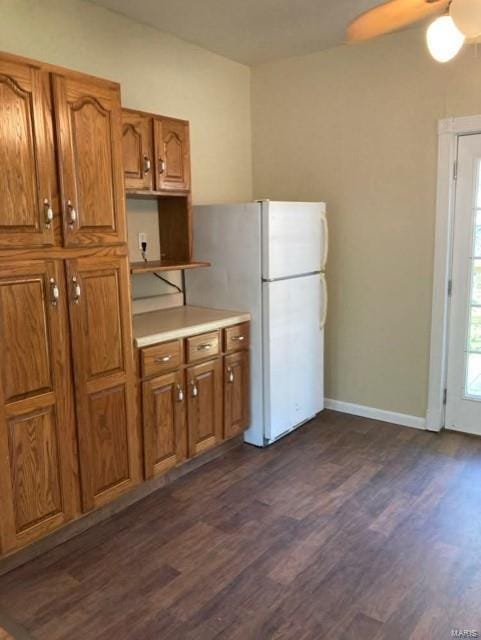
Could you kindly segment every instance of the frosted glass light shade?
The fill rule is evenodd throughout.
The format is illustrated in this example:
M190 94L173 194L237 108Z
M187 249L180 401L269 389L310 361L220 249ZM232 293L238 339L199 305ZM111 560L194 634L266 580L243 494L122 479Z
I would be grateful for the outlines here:
M438 18L430 25L427 31L427 42L428 48L433 58L437 61L443 63L447 62L456 56L464 44L465 37L457 27L450 16L445 15Z
M473 38L481 35L481 0L453 0L450 7L450 14L457 28L468 38Z

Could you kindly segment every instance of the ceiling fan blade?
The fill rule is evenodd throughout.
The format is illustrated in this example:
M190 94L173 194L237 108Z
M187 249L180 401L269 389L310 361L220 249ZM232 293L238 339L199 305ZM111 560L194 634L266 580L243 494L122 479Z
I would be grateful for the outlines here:
M362 14L350 24L347 30L347 38L349 42L357 42L367 40L374 37L397 30L429 17L441 14L449 8L450 0L391 0Z

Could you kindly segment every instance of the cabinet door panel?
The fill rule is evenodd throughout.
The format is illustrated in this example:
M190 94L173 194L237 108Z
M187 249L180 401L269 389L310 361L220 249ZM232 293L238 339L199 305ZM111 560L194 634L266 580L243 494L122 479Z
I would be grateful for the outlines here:
M187 432L183 377L182 372L174 372L143 383L142 387L143 403L144 445L145 468L146 478L165 472L186 458L187 452Z
M122 111L122 144L125 188L137 190L153 190L152 128L153 126L151 118L140 114L127 111Z
M214 446L222 440L222 365L220 359L187 368L188 394L188 419L189 441L189 456L193 456Z
M139 444L136 420L133 349L130 321L130 299L128 261L126 257L89 257L69 261L67 270L70 293L70 314L77 402L80 463L83 507L88 510L110 501L139 482L140 478Z
M29 543L69 520L78 513L78 477L76 459L76 441L73 409L67 325L66 291L62 265L54 261L16 262L7 266L0 265L0 360L2 364L0 388L0 473L0 550L5 553Z
M224 434L226 438L232 437L241 433L249 426L250 416L250 402L249 389L250 385L249 374L249 354L246 350L224 357Z
M190 189L190 171L189 126L185 121L167 118L159 118L154 121L154 136L155 148L156 186L157 190L174 190L185 191Z
M53 79L56 111L65 242L70 246L89 244L116 244L126 242L124 198L121 152L121 128L119 92L107 84L55 75Z
M9 248L52 245L54 241L52 221L47 218L52 199L52 191L51 180L54 173L48 149L46 118L50 117L47 107L48 96L45 95L45 74L31 65L0 60L0 246Z

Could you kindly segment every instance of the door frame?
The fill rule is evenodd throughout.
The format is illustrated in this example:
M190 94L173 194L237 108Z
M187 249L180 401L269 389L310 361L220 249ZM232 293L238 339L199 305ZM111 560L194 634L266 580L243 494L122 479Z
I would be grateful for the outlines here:
M445 427L445 393L447 382L447 368L450 302L450 284L452 276L452 260L457 169L457 151L459 138L464 135L481 134L481 115L467 116L438 120L438 154L437 197L435 227L434 265L430 354L426 429L433 431L439 431Z

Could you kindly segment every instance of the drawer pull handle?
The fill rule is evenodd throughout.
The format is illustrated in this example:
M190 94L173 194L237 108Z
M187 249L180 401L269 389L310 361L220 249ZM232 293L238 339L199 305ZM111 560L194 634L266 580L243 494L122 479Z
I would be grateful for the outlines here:
M158 161L159 165L159 173L162 174L164 173L166 168L165 161L161 158L160 157Z
M69 214L69 223L68 221L69 226L74 226L77 221L77 213L75 208L70 199L67 202L67 207Z
M210 343L206 343L204 344L200 344L197 348L198 351L208 351L212 349L212 344Z
M144 159L144 173L147 174L150 172L151 168L151 162L148 156L145 155L143 161Z
M197 397L198 395L198 388L196 384L196 381L192 381L191 384L191 394L193 398Z
M228 379L229 383L233 383L235 378L233 370L230 367L228 370Z
M241 342L245 340L245 336L241 335L237 336L233 336L231 339L233 340L231 341L236 341Z
M74 304L79 304L81 295L81 288L79 283L77 279L78 278L74 276L72 279L72 299Z
M177 385L177 398L178 402L183 402L184 398L184 391L181 385Z
M172 358L172 355L170 354L162 357L156 357L155 360L156 363L165 363L169 362Z

